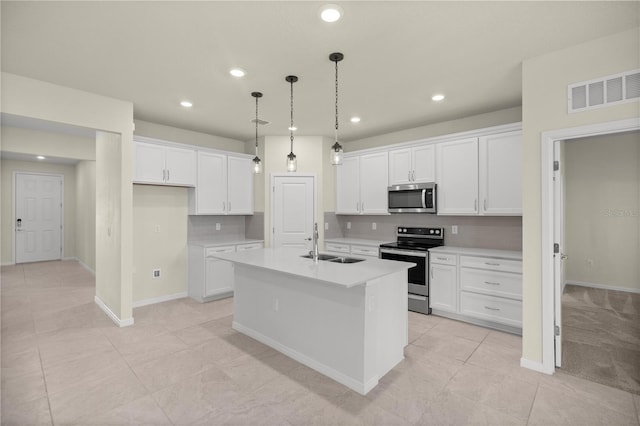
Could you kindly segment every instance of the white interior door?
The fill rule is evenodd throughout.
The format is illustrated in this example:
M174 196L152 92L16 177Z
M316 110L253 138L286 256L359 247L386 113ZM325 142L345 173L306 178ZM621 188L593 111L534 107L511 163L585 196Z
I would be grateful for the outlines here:
M558 252L554 254L554 312L555 334L555 363L557 367L561 367L562 353L562 296L565 283L565 273L564 275L565 264L564 260L568 257L564 254L564 168L563 147L564 141L556 141L554 144L554 161L558 162L559 168L554 174L554 238L555 244L558 244Z
M15 186L15 259L16 263L52 260L62 259L62 176L54 175L23 173L16 173Z
M312 237L315 218L315 176L274 176L273 181L272 212L273 236L272 247L276 248L284 246L306 248L311 246L308 238Z

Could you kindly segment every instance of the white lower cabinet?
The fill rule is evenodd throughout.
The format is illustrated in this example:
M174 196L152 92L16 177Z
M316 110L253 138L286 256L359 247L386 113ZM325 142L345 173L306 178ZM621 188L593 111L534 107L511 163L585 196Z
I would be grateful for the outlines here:
M458 297L456 255L439 255L431 257L429 275L430 273L430 287L429 298L431 308L444 311L453 312L457 312L457 299Z
M347 243L329 242L325 242L325 251L331 254L334 254L338 256L352 255L379 258L379 242L374 242L370 245L361 243Z
M522 323L522 263L520 253L507 251L455 248L448 247L430 250L430 301L434 313L460 320L516 333L521 333Z
M214 254L249 250L263 248L263 242L253 242L255 243L233 244L222 246L190 245L188 255L189 270L188 273L188 295L195 300L202 302L206 302L232 296L234 288L234 268L232 263L216 258Z

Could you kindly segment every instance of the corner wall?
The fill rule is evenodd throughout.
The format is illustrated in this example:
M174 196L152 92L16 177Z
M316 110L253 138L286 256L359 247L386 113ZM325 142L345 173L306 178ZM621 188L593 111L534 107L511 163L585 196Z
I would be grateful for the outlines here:
M95 272L96 264L96 161L81 161L75 166L76 176L76 219L75 234L76 258L87 268ZM95 143L91 144L95 147Z

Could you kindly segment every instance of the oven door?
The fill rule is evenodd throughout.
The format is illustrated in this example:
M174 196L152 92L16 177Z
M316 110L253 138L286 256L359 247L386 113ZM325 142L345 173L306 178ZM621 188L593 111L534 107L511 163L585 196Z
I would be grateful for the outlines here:
M392 249L388 248L380 248L380 258L385 259L408 262L414 263L417 265L408 270L408 293L426 296L429 296L428 280L428 276L427 272L428 268L428 253L424 252Z

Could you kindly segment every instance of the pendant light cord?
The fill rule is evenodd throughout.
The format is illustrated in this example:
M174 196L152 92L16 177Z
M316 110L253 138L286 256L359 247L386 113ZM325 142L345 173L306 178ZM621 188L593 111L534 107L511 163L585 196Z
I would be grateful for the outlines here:
M338 126L339 128L338 121L338 61L335 61L335 142L338 142Z
M290 112L291 116L290 121L290 140L291 148L290 152L293 153L293 140L294 142L293 129L294 124L293 117L293 110L294 106L293 101L293 85L294 81L295 80L291 79L290 84Z
M258 155L258 97L256 95L256 112L255 131L255 148L256 158Z

